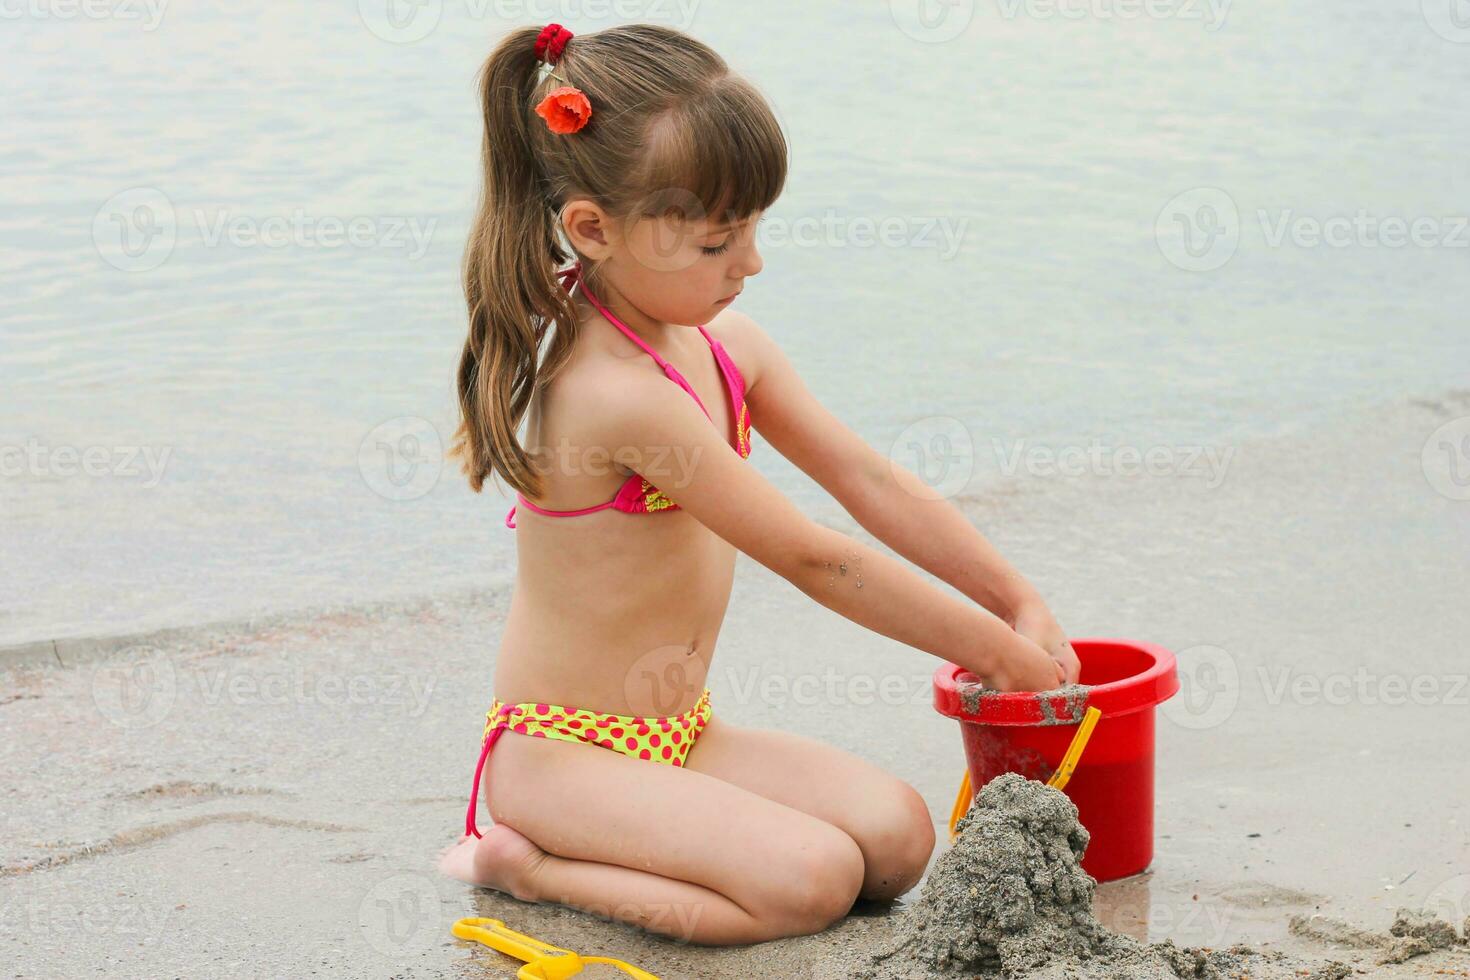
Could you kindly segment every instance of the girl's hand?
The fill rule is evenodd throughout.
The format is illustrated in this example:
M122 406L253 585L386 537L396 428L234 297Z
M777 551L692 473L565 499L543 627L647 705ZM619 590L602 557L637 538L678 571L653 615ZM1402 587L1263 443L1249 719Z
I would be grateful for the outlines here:
M1033 642L1048 654L1058 665L1064 678L1060 683L1076 683L1080 674L1080 662L1076 653L1066 636L1046 606L1038 602L1022 607L1017 615L1013 627L1017 633Z
M1026 691L1046 691L1054 689L1064 683L1062 666L1050 657L1044 649L1023 636L1018 636L1016 643L1010 644L984 682L991 689L1003 692Z

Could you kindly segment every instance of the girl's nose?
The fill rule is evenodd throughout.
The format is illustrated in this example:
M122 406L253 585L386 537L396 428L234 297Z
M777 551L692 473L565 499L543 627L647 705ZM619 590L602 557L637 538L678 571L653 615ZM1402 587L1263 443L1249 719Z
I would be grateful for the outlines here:
M742 261L739 266L740 276L747 277L757 275L763 268L763 260L753 243L750 248L744 251Z

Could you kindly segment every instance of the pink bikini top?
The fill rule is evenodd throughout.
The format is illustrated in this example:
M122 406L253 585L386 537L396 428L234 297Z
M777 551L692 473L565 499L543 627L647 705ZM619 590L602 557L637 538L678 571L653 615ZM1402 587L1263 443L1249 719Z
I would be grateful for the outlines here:
M612 508L629 514L649 514L680 509L678 505L639 473L632 473L622 485L613 499L594 506L575 510L557 511L540 508L519 493L505 520L505 526L516 528L512 519L518 506L523 506L537 513L554 517L576 516ZM702 325L697 328L707 341L721 371L730 400L733 417L737 420L735 449L742 458L748 458L751 452L749 411L745 399L745 383L737 367L720 342L712 337ZM694 390L673 365L665 360L622 322L593 295L582 280L582 293L602 315L652 357L669 377L692 396L713 423L713 418ZM578 263L557 275L568 292L579 277L582 266Z

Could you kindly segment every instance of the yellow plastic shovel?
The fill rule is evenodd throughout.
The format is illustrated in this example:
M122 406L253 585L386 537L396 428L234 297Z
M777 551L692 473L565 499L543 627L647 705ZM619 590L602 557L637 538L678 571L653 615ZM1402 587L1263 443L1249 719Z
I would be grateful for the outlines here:
M1060 764L1046 784L1059 790L1064 788L1073 773L1101 715L1101 711L1095 707L1087 707L1081 723ZM973 794L968 767L964 773L958 794L949 821L949 835L951 843L957 836L956 825L968 810L973 799Z
M621 969L639 980L659 980L656 976L622 961L606 957L580 956L575 952L551 945L508 928L502 920L472 917L457 920L451 930L456 937L481 943L524 962L517 974L518 980L563 980L581 972L588 963L608 964Z

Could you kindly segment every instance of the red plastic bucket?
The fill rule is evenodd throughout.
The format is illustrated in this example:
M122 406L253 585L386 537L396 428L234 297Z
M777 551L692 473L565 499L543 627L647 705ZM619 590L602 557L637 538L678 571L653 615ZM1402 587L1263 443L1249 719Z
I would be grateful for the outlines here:
M976 793L990 780L1006 772L1016 772L1046 782L1061 761L1088 706L1097 707L1102 715L1064 792L1074 803L1091 838L1081 867L1101 882L1143 872L1152 860L1155 753L1155 707L1180 690L1173 653L1156 645L1118 639L1073 639L1081 665L1079 683L1088 687L1083 697L988 692L977 698L978 677L953 663L941 666L934 674L934 707L943 715L959 719L971 784Z

